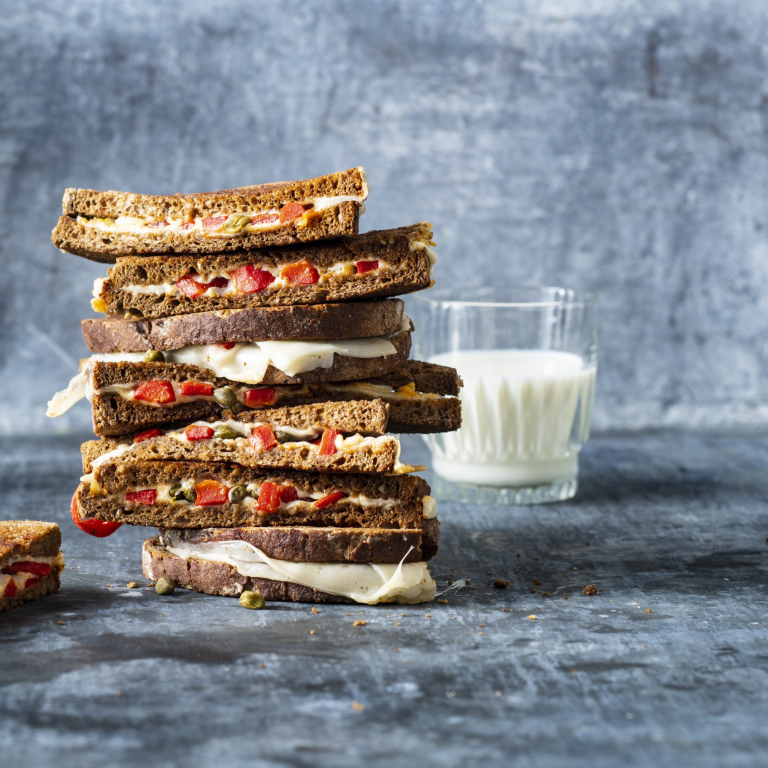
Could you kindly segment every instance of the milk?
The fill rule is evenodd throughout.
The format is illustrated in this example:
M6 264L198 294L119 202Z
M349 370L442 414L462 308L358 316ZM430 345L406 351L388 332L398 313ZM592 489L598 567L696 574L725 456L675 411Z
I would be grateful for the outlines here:
M465 383L460 395L463 412L463 425L458 432L427 436L427 440L433 453L433 467L438 474L454 482L499 486L536 486L572 479L577 475L578 450L587 439L594 397L596 367L586 365L578 355L560 351L511 349L507 350L478 350L447 353L430 358L432 362L456 368Z

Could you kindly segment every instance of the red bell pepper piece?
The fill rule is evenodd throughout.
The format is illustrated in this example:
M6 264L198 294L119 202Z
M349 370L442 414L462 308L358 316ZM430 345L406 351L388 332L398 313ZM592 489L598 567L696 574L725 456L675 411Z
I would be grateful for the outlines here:
M147 224L146 226L152 228L160 228L164 227L169 226L169 222L164 220L158 220L160 221L155 221Z
M212 439L215 430L211 427L203 425L190 425L185 430L186 439L191 442Z
M2 596L5 597L15 597L17 590L15 580L11 579L6 586Z
M24 589L31 589L39 583L40 579L41 578L35 577L26 580L24 585Z
M305 209L303 205L296 203L289 203L283 207L280 211L279 219L281 224L288 223L301 216L305 213Z
M125 494L125 501L128 503L138 503L150 505L155 504L157 497L157 489L146 489L141 491L131 492Z
M267 388L262 388L245 390L243 394L245 406L252 407L275 404L276 394L274 388Z
M179 386L180 394L183 396L212 396L214 388L212 384L201 382L187 381L189 382L182 382Z
M190 230L190 229L194 228L195 224L194 220L193 222L187 222L181 225L180 229L186 231Z
M258 452L270 450L279 444L271 427L265 424L255 426L247 441L249 445L253 450Z
M79 515L77 500L77 490L72 498L70 510L72 519L74 523L78 528L86 533L95 537L102 538L109 536L115 532L123 524L119 522L110 522L93 519L82 519Z
M376 260L369 261L360 261L356 262L356 266L358 274L363 274L370 271L378 269L380 263Z
M19 561L4 567L1 572L5 574L30 573L39 576L47 576L51 571L51 566L46 563L42 563L31 561Z
M189 298L195 298L199 296L207 290L206 284L195 280L196 274L194 273L190 273L177 280L175 284L176 288L183 294Z
M282 502L287 504L298 499L298 491L294 487L286 485L282 485L281 490L280 497Z
M161 429L157 428L153 428L139 433L134 437L134 443L140 443L146 440L156 437L162 436L164 433Z
M176 399L172 383L167 380L153 380L140 384L135 388L133 393L136 400L144 401L159 404L174 403Z
M319 273L315 267L305 260L285 266L281 271L281 276L285 278L289 283L297 285L310 285L319 282Z
M348 495L340 491L336 491L318 500L314 504L314 506L319 509L325 508L334 504Z
M278 223L280 220L280 214L261 214L251 218L251 225L266 225Z
M270 272L258 268L252 265L244 265L234 270L230 276L236 288L239 292L248 294L258 292L267 288L270 284L274 282L275 278Z
M219 230L229 217L227 214L222 216L216 216L204 218L202 220L202 226L204 231L214 231Z
M330 428L326 428L323 433L320 445L320 454L328 456L334 454L337 450L335 443L336 439L339 435L338 432Z
M283 486L269 482L264 482L261 486L258 499L258 507L261 512L268 513L272 513L276 512L280 505Z
M231 350L235 345L235 342L228 342L226 343L221 343L217 345L227 350Z
M204 480L196 484L195 488L197 496L195 505L202 506L222 505L227 503L229 496L229 488L223 484L213 480Z
M209 288L216 288L225 287L229 282L228 278L222 276L214 278L209 282L205 284L206 289Z

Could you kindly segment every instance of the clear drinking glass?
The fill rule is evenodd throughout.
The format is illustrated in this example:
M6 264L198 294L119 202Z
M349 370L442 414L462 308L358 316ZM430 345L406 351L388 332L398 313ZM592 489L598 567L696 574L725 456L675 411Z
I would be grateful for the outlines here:
M435 289L415 295L408 305L416 328L414 339L416 358L457 368L465 384L461 392L463 424L458 432L423 436L432 452L434 472L453 485L453 492L441 494L464 501L522 504L562 501L575 496L578 483L578 452L588 437L594 397L597 362L596 307L594 297L563 288L514 286L479 288Z

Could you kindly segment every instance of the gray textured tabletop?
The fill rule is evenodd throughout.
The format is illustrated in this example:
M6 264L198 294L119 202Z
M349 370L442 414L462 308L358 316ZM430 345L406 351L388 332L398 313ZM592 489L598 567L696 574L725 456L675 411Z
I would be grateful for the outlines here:
M425 765L600 766L763 765L768 747L768 651L766 625L768 442L764 436L725 436L652 433L593 437L582 456L582 488L575 502L539 508L479 508L441 502L441 548L433 569L441 591L451 577L472 582L427 606L321 606L271 604L261 612L242 610L236 600L180 591L170 598L157 596L140 573L140 543L147 531L125 527L105 541L88 538L68 522L68 502L79 475L77 438L0 439L0 481L6 518L34 517L61 522L67 563L60 594L0 616L0 744L15 766L168 765ZM428 458L419 440L407 438L404 455L414 460ZM581 594L589 583L602 590L592 597ZM510 581L506 590L490 585L496 577ZM125 588L134 579L142 588Z

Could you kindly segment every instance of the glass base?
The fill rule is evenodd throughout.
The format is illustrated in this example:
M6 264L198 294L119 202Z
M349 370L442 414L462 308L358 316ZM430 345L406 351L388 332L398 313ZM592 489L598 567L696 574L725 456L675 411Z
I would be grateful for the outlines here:
M432 495L438 500L444 500L461 503L485 506L508 506L545 504L565 501L574 497L578 488L578 477L574 477L542 485L509 487L483 486L451 482L436 474L432 486Z

